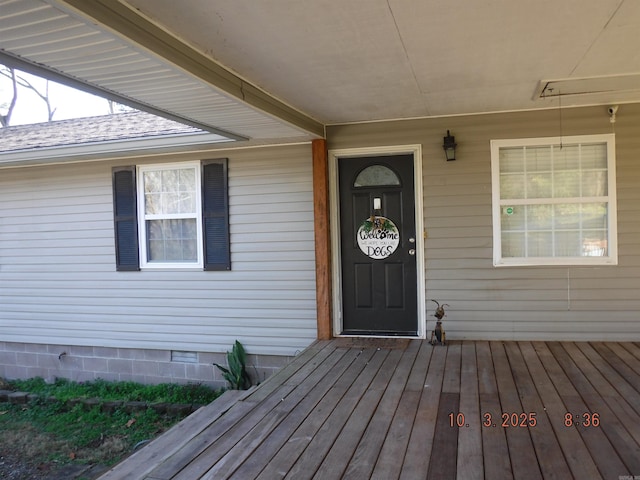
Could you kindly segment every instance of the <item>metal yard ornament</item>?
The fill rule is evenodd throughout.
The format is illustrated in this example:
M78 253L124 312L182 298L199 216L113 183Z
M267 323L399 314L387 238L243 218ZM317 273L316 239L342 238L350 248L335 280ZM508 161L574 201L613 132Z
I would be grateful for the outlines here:
M438 301L432 300L437 306L436 310L433 316L436 317L437 320L435 329L432 331L430 343L433 345L438 345L436 344L445 345L446 343L446 335L444 330L442 326L442 319L446 316L445 312L444 307L450 307L446 303L441 305Z

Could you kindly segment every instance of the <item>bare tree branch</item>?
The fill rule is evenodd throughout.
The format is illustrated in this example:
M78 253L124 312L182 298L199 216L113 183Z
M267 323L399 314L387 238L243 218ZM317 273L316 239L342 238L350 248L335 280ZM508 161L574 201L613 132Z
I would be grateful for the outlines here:
M49 80L46 80L45 89L45 93L41 93L36 86L32 84L25 78L16 74L15 69L5 67L0 70L0 74L12 79L13 83L13 89L14 93L8 116L9 120L7 120L5 125L5 120L2 119L3 126L9 126L10 116L17 100L17 85L31 90L39 96L46 104L48 117L48 122L51 122L57 108L52 108L51 101L49 95Z
M0 75L10 79L12 83L12 88L11 101L9 102L9 94L7 91L0 100L0 106L3 109L8 108L6 115L0 114L0 125L3 127L10 126L11 118L17 103L18 93L23 88L33 91L45 104L47 109L47 121L52 122L57 111L57 107L53 107L50 95L50 80L42 78L46 82L44 88L39 87L24 76L20 75L20 71L0 64ZM116 102L112 100L107 100L110 114L132 111L135 109Z
M52 110L51 104L49 98L49 80L46 80L46 99L42 98L45 100L47 106L48 116L48 122L52 122L54 114L57 109L55 106Z
M3 128L9 126L12 114L16 104L18 96L17 81L15 70L12 68L3 67L0 71L0 74L4 75L12 80L12 97L11 101L8 106L7 114L5 115L0 114L0 123Z

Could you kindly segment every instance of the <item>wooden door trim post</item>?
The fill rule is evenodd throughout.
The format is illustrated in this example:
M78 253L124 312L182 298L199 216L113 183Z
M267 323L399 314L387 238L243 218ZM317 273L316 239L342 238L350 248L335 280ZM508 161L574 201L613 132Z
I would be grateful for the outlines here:
M317 339L322 340L332 339L332 325L331 312L332 308L331 291L331 248L330 225L329 194L328 167L327 145L325 139L317 139L312 141L313 179L314 221L315 256L316 262L316 288L317 310Z

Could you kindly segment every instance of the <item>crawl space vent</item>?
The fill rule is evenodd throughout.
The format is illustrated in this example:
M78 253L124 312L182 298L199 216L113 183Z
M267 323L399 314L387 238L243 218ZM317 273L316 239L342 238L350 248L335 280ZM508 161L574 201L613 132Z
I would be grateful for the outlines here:
M197 358L197 352L173 351L171 351L171 362L188 363L197 363L198 359Z

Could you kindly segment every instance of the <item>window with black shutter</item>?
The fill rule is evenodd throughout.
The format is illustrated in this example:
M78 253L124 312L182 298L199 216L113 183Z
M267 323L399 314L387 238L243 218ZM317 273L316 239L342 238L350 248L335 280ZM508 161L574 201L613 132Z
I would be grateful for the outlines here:
M211 160L203 162L202 173L202 213L204 244L204 270L230 270L230 252L227 177L227 159Z
M192 162L148 165L133 167L118 167L113 169L114 218L117 271L166 268L202 268L206 270L230 270L230 257L227 158L196 163Z
M118 167L113 169L112 176L115 242L116 250L116 266L118 271L134 271L139 270L139 259L136 190L136 167Z

